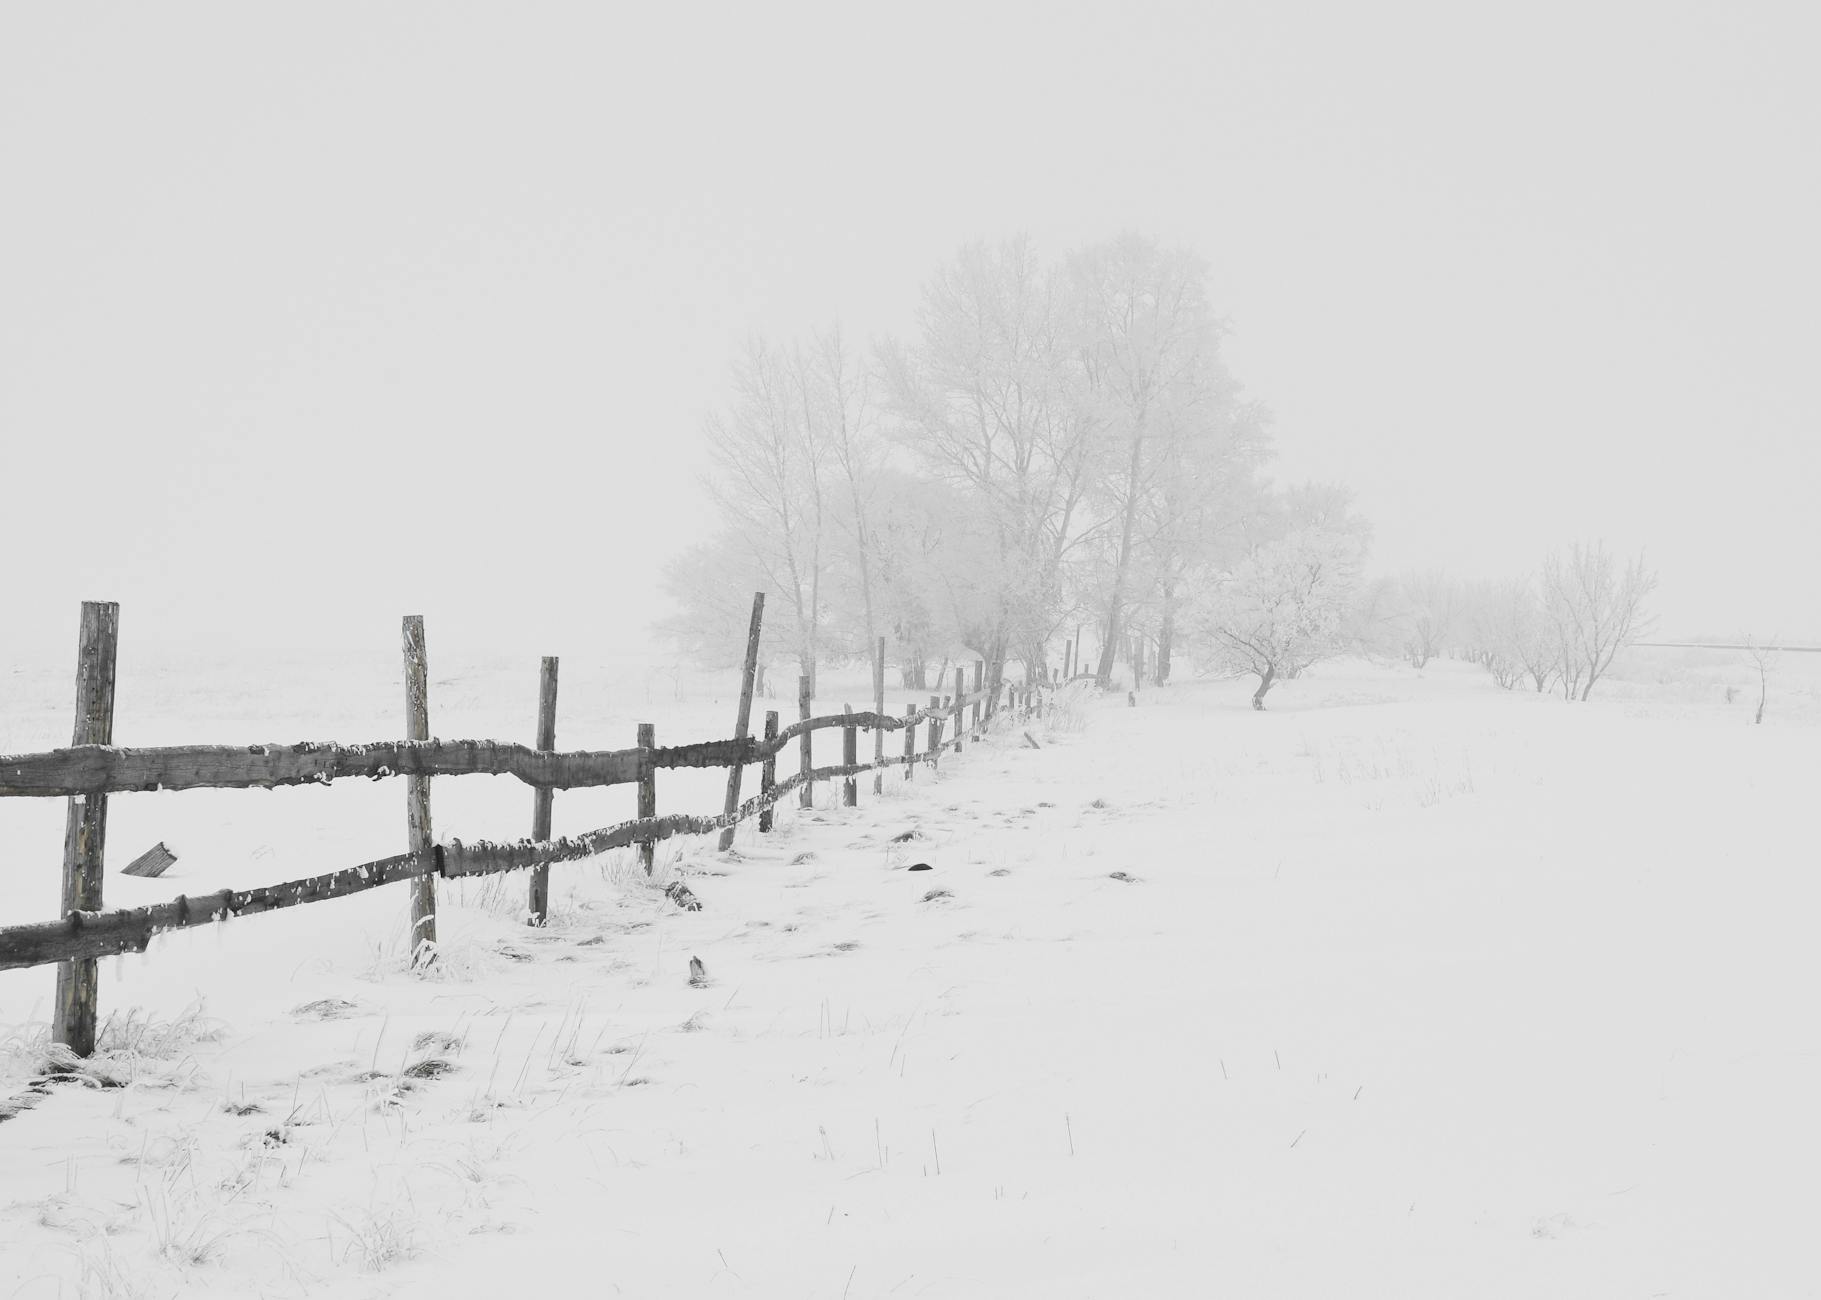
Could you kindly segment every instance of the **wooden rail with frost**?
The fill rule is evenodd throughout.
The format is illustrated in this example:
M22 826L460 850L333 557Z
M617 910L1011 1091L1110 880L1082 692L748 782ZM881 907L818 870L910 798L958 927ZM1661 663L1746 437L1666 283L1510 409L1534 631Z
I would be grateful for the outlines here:
M457 840L312 877L261 887L179 897L164 904L110 911L72 911L58 921L0 928L0 971L142 951L161 933L343 897L395 883L438 877L451 879L542 867L686 834L712 834L756 816L803 786L926 761L962 742L957 735L920 754L910 744L905 754L798 771L721 815L641 817L570 837L510 842ZM243 788L328 782L337 778L482 774L513 775L535 787L556 789L637 782L644 749L550 754L516 744L475 741L426 741L347 746L308 743L294 746L123 748L94 745L0 759L0 796L48 796L202 788ZM810 731L854 727L905 731L954 713L953 703L893 717L879 712L827 715L803 720L763 740L715 741L648 751L658 767L709 767L762 762Z
M0 797L67 797L166 790L263 788L330 783L338 779L509 774L536 788L571 789L637 783L646 760L644 749L551 752L516 743L480 740L428 740L345 745L321 742L236 746L122 747L87 745L21 755L0 755ZM937 717L938 710L925 710L909 719L874 712L818 716L783 727L775 740L725 739L654 749L648 761L657 768L714 768L759 763L808 732L854 726L864 729L897 730Z

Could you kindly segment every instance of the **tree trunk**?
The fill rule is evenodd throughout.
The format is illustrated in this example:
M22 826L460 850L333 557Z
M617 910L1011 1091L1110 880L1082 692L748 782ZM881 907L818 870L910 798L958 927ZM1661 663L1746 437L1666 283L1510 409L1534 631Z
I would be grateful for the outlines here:
M1167 585L1163 594L1163 605L1157 641L1157 650L1155 664L1155 683L1160 686L1167 683L1171 674L1173 652L1175 601L1173 589Z
M1265 711L1264 698L1276 679L1275 665L1268 665L1261 677L1261 683L1252 698L1252 706L1255 711Z
M1121 537L1106 620L1106 632L1097 673L1097 684L1103 689L1110 687L1115 657L1121 638L1126 583L1133 547L1133 535L1140 496L1139 478L1142 465L1145 419L1141 411L1135 424Z

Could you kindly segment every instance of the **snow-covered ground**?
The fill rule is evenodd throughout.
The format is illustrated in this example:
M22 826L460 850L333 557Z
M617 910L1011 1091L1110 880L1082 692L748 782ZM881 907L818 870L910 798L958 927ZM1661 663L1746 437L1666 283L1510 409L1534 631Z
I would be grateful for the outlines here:
M1821 1209L1821 1019L1813 808L1821 776L1816 684L1788 664L1763 727L1699 663L1637 657L1589 706L1500 691L1464 665L1319 667L1252 713L1246 683L1194 684L1070 707L1029 746L1005 735L842 809L834 789L725 859L697 840L669 844L657 883L685 875L705 910L679 913L622 856L554 872L555 924L527 931L518 877L444 888L444 961L428 980L401 969L399 889L161 938L148 955L103 963L102 1010L118 1013L105 1088L63 1085L0 1127L0 1297L627 1295L824 1297L1095 1296L1789 1296L1821 1294L1813 1237ZM327 789L119 796L110 803L110 865L163 839L181 858L161 882L108 876L111 906L330 869L404 847L403 784L346 782ZM397 673L362 665L123 665L118 743L386 738L400 733ZM641 719L675 742L727 734L730 683L566 664L558 740L565 748L627 745ZM529 739L536 663L440 666L432 643L433 731ZM54 915L62 803L0 801L8 874L0 922ZM505 778L437 781L438 835L518 835L529 829L530 792ZM0 752L67 742L65 672L0 677ZM43 1038L49 970L0 975L0 1096L19 1091ZM559 834L630 816L630 790L557 796ZM717 809L721 773L664 774L662 811ZM823 702L865 704L863 686L835 678Z

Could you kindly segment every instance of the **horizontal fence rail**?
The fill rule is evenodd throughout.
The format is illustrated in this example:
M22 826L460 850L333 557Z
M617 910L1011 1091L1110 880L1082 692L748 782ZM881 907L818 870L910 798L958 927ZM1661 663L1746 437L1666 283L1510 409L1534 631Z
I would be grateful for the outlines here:
M537 788L574 789L637 783L646 769L719 768L760 763L808 732L844 728L898 730L952 714L952 707L924 709L913 717L899 718L874 712L818 716L783 727L775 740L724 739L646 750L637 747L610 751L548 752L515 743L480 740L387 741L352 746L320 742L240 746L121 747L86 745L24 755L0 755L0 797L47 797L199 789L269 788L330 783L338 779L382 779L395 776L509 775ZM969 695L965 703L987 702L987 691Z

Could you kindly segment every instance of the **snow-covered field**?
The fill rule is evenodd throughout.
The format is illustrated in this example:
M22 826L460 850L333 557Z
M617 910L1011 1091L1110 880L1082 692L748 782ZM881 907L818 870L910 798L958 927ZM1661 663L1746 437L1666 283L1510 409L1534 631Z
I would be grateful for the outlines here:
M1752 728L1736 662L1640 655L1587 706L1499 691L1466 666L1327 665L1272 692L1270 713L1250 712L1247 683L1192 684L1069 708L1028 747L1006 735L843 809L833 789L724 859L701 841L671 842L656 884L684 874L706 910L681 914L621 856L554 872L555 924L537 933L518 924L519 878L444 887L444 961L428 980L401 968L402 889L160 938L148 955L103 963L102 1010L118 1014L98 1087L61 1086L0 1126L0 1297L627 1295L824 1297L1077 1296L1791 1296L1820 1294L1821 1043L1814 798L1821 785L1821 693L1801 662L1782 666L1765 726ZM163 881L107 877L111 906L309 874L403 849L403 784L346 782L327 789L117 796L110 804L110 866L163 839L181 858ZM396 737L402 708L393 652L363 663L123 665L115 737L120 744ZM727 734L732 682L565 662L558 740L563 747L625 746L643 720L667 743ZM531 738L536 663L441 663L432 640L432 728L438 735ZM0 801L8 881L0 923L54 915L63 804ZM70 689L65 668L0 675L0 753L67 744ZM529 830L530 792L506 778L437 781L437 834L499 837ZM0 975L0 1096L18 1093L38 1059L52 978L43 970ZM631 790L558 795L558 834L630 816ZM661 811L717 809L722 773L664 774ZM866 702L858 679L835 678L822 703Z

